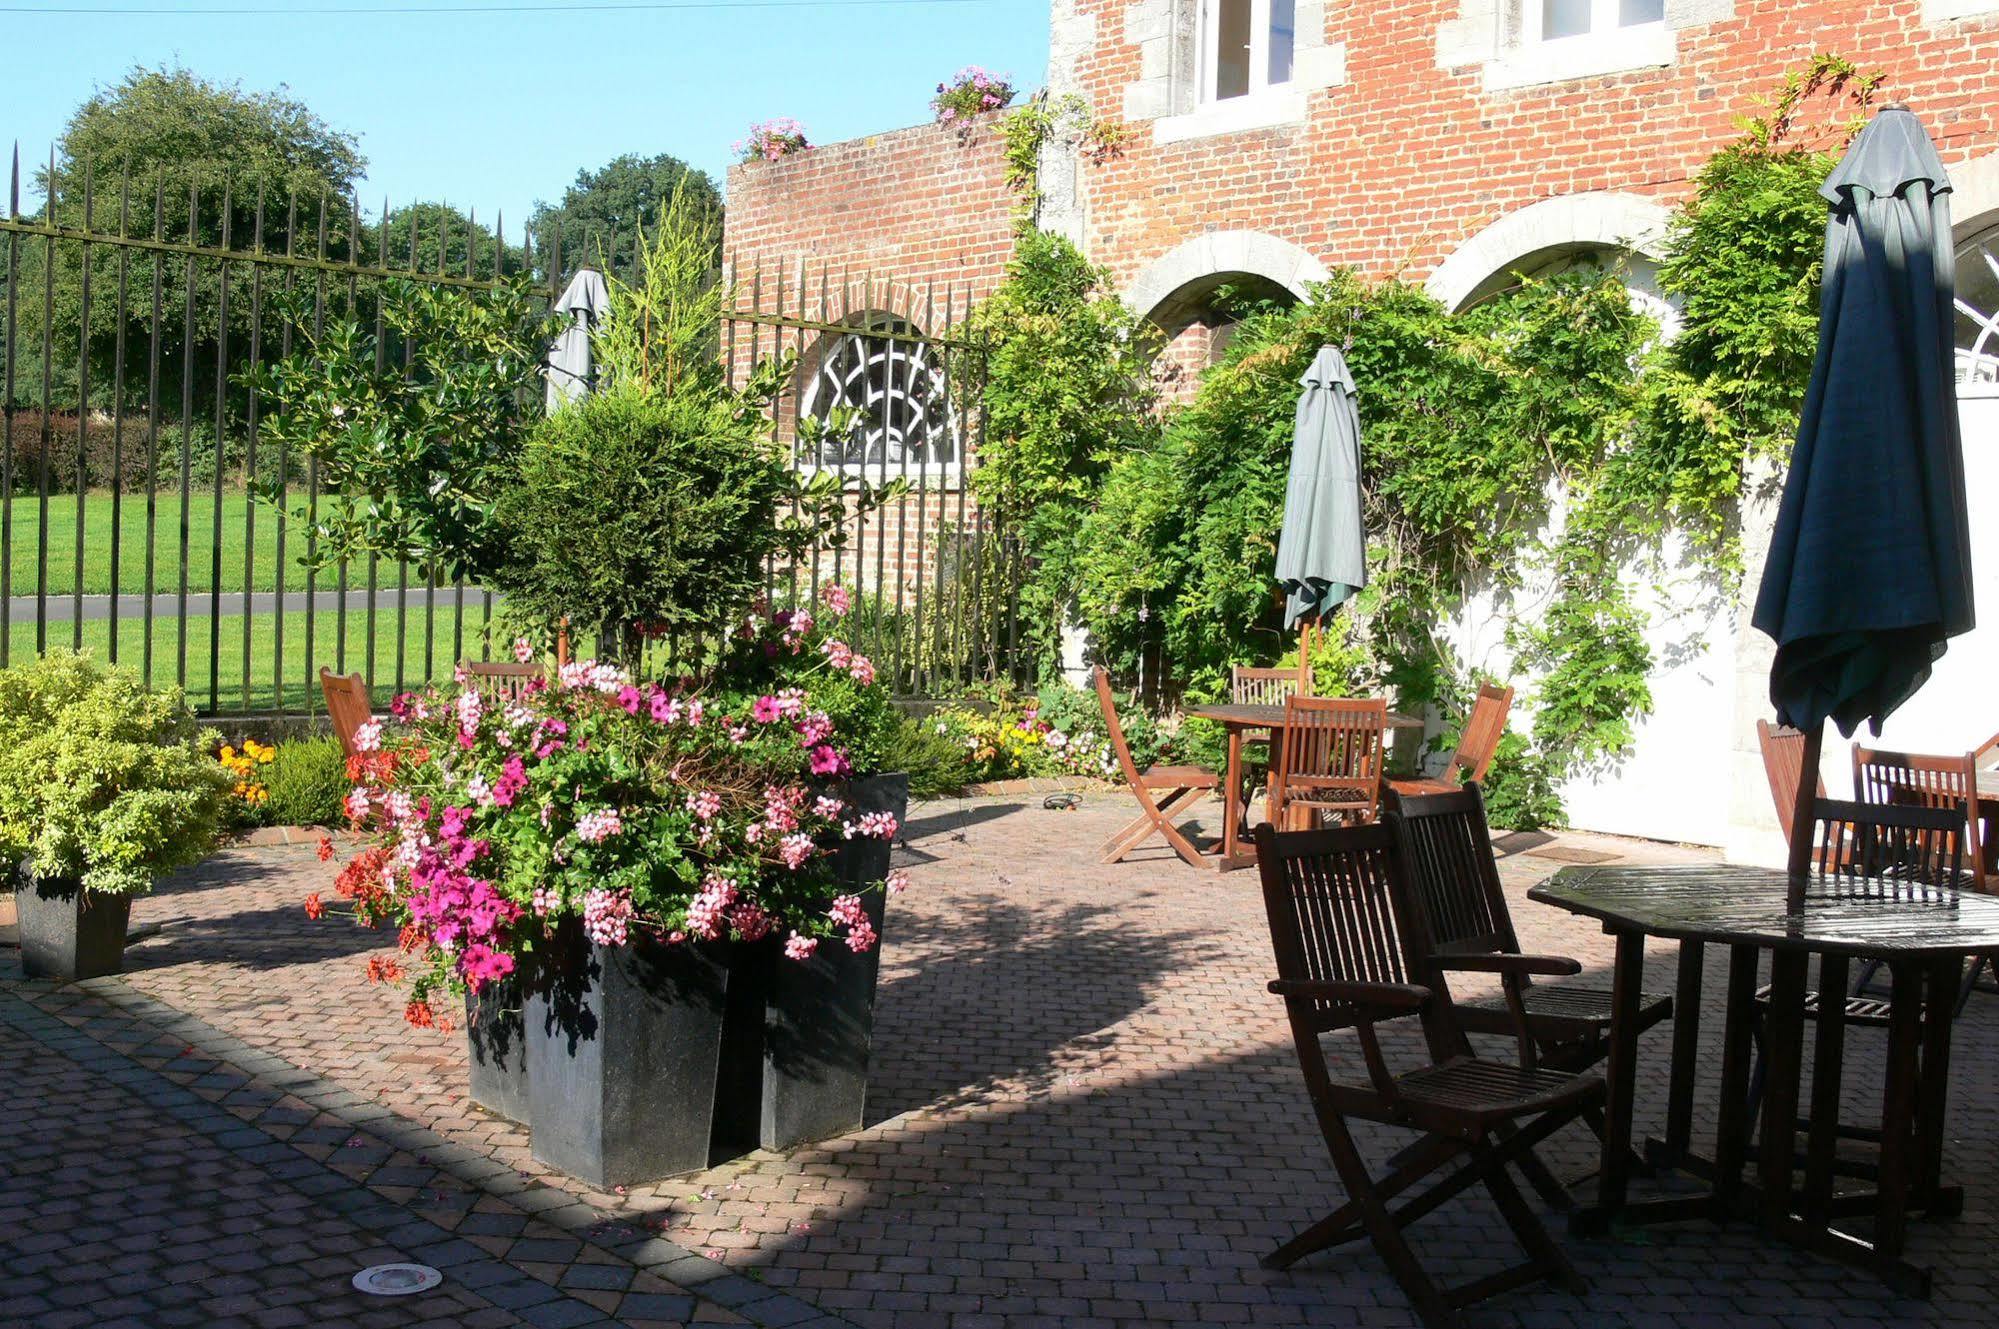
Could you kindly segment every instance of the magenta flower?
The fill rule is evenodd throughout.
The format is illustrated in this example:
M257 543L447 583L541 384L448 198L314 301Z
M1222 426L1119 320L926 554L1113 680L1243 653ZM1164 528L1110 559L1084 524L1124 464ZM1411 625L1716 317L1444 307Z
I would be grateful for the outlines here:
M824 777L838 777L847 773L851 768L848 760L845 755L829 745L821 744L812 749L809 755L809 769L813 775Z
M783 713L781 705L776 697L767 694L758 698L751 708L751 719L760 724L771 724L779 720Z

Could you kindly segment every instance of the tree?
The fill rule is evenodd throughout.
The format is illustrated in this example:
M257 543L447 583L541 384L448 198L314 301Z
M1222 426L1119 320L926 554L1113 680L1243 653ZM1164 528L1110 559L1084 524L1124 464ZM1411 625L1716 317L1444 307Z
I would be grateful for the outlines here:
M315 253L324 206L329 252L345 256L354 230L349 199L366 163L353 136L337 131L283 91L259 92L207 80L184 68L140 68L81 104L59 137L54 164L35 173L46 200L42 215L66 227L126 232L207 246ZM88 394L95 405L109 402L119 324L113 273L97 251L87 338L83 335L82 245L23 243L19 343L36 360L47 346L59 405L77 402L79 358L89 367ZM128 366L143 363L152 338L151 298L156 266L165 295L158 346L163 399L178 402L184 372L199 417L213 410L222 314L220 263L130 252L125 259L128 405L138 402L146 379ZM232 290L230 311L232 361L249 343L247 279ZM43 325L41 294L53 282L51 318ZM188 316L188 264L194 266L193 319Z
M495 276L496 253L505 240L485 224L447 203L421 202L391 212L386 220L368 228L363 250L363 262L418 273L489 279ZM525 270L526 257L518 245L506 245L504 262L507 275Z
M632 154L621 155L596 170L581 170L558 204L538 203L530 220L540 257L551 239L559 239L563 265L570 270L586 260L621 278L631 279L633 240L640 223L649 228L657 223L668 200L683 190L689 202L710 210L719 218L723 206L713 179L674 156L662 153L648 158Z

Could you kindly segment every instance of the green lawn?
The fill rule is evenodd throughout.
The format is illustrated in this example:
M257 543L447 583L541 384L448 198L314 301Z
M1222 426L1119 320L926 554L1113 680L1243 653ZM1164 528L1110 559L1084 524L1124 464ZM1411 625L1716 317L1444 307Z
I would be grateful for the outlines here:
M377 610L371 662L367 615L354 611L345 616L343 654L339 616L327 609L313 615L297 612L282 615L282 660L278 616L159 618L152 623L151 681L156 687L182 682L196 711L234 714L323 709L316 675L321 665L364 674L379 702L385 702L398 689L397 618L393 606ZM476 600L468 598L460 638L454 608L440 604L428 629L422 609L411 608L402 627L401 683L408 688L426 680L448 681L459 655L481 656L483 616ZM137 615L118 621L117 661L144 670L147 625ZM37 653L35 624L15 622L6 636L10 659L24 659ZM101 620L82 623L82 647L102 660L110 658L110 622ZM50 623L46 644L52 648L69 648L74 642L72 623ZM314 619L311 658L306 655L307 618ZM219 630L220 651L211 650L211 631ZM181 623L187 626L183 671ZM211 685L211 660L218 678Z
M241 492L225 492L220 503L220 539L216 538L217 503L212 491L193 493L188 504L188 589L207 592L214 582L214 551L219 543L222 591L267 591L276 590L279 514ZM108 593L113 587L112 534L119 533L116 581L120 593L141 593L145 587L149 515L146 495L93 493L84 496L82 590L87 594ZM40 519L40 497L17 493L9 505L12 557L7 595L23 596L36 594ZM157 495L151 510L154 591L169 594L180 588L182 503L178 490ZM72 594L76 586L77 498L73 493L49 496L48 593ZM285 534L285 590L305 590L304 541L296 523L287 523ZM395 586L396 566L384 563L377 569L378 585ZM349 586L365 587L367 568L350 567ZM320 572L316 586L326 590L337 584L334 570ZM412 571L411 586L424 585L422 576Z

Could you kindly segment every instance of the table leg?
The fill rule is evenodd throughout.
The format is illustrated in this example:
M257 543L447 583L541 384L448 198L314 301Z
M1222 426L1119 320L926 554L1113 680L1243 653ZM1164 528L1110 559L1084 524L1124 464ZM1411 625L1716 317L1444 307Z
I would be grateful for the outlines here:
M1724 1034L1714 1182L1715 1214L1717 1221L1733 1216L1739 1203L1749 1133L1748 1102L1752 1038L1751 1033L1760 952L1754 945L1731 945L1724 1022Z
M1809 954L1800 950L1786 948L1773 951L1771 994L1765 1030L1767 1076L1759 1154L1759 1171L1763 1192L1763 1217L1771 1226L1780 1223L1790 1212L1794 1150L1802 1069L1803 1013Z
M1598 1204L1601 1219L1613 1220L1626 1203L1629 1183L1636 1074L1639 1011L1641 1004L1645 937L1642 932L1620 931L1616 935L1607 1072L1607 1096Z
M1680 943L1673 1011L1674 1026L1665 1145L1654 1162L1662 1167L1677 1167L1690 1150L1695 1073L1698 1062L1698 1042L1704 973L1705 947L1701 941L1685 940Z
M1927 966L1923 1015L1918 1117L1916 1131L1918 1155L1915 1197L1925 1210L1953 1209L1942 1186L1942 1157L1945 1134L1952 1024L1964 972L1965 957L1953 956L1931 961Z
M1807 1221L1822 1227L1828 1221L1837 1151L1839 1102L1842 1078L1848 958L1842 955L1828 955L1821 957L1818 987L1819 994L1804 1192L1803 1214Z
M1245 809L1240 803L1242 774L1242 730L1232 727L1227 731L1227 755L1223 795L1224 808L1223 859L1232 861L1238 856L1240 848L1240 829Z
M1893 1259L1900 1257L1905 1241L1908 1203L1912 1180L1914 1133L1917 1104L1918 1044L1921 1039L1922 972L1915 964L1896 960L1890 964L1892 985L1879 1160L1878 1200L1873 1247L1878 1254Z

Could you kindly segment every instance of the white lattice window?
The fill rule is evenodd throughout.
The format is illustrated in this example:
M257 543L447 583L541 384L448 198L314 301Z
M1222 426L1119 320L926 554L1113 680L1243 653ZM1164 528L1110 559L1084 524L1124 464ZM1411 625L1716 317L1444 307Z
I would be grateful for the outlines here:
M1293 79L1297 45L1296 0L1203 0L1201 15L1202 101L1210 103L1240 98L1289 84Z
M1664 22L1664 0L1526 0L1523 9L1524 34L1529 40L1547 42L1589 37L1608 38L1621 30L1660 24Z
M1958 248L1956 258L1956 378L1961 389L1972 389L1976 395L1999 395L1999 226L1973 237Z
M943 354L908 321L885 315L870 316L851 333L831 334L820 343L801 402L802 414L827 425L802 461L805 465L847 470L873 478L894 478L933 469L955 471L961 460L960 419L951 401L949 370Z

